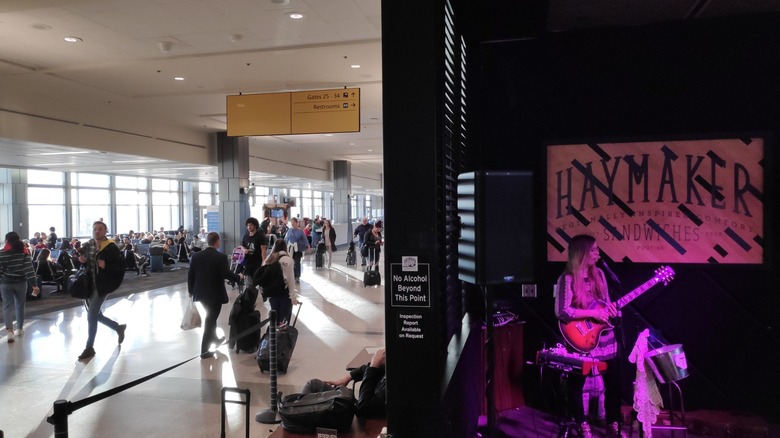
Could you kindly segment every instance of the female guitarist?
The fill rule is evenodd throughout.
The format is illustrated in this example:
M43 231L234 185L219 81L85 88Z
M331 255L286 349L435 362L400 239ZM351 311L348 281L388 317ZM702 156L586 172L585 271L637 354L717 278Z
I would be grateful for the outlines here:
M609 318L618 316L618 312L614 304L610 302L607 283L604 272L595 265L600 257L599 250L594 237L587 235L577 235L571 239L568 249L568 262L565 270L558 280L555 307L556 317L564 323L568 323L574 320L589 319L602 324L609 323ZM597 345L588 353L593 359L607 362L607 371L603 376L605 388L605 410L607 426L606 436L619 438L626 436L620 432L620 392L617 357L617 343L612 330L602 333ZM585 381L585 376L571 372L568 379L568 405L570 412L579 426L582 438L592 438L591 427L585 419L583 404L582 392ZM608 303L604 306L593 305L597 300Z

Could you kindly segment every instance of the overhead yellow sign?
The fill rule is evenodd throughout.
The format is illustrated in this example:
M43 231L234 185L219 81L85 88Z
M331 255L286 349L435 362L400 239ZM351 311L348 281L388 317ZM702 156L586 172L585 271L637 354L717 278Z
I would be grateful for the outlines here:
M238 95L227 96L227 123L229 136L248 136L356 132L360 132L360 88L345 88L343 89L319 90L285 93Z

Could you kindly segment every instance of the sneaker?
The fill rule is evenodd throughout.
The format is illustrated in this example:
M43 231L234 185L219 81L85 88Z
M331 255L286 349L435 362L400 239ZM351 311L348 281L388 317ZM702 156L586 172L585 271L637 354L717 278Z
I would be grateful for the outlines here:
M14 334L13 330L9 330L7 334L7 341L8 343L12 343L16 340L14 338Z
M124 340L125 336L126 324L120 324L117 328L118 340L118 344L122 344Z
M23 336L24 334L24 330L21 328L20 328L16 331L16 335L19 336Z
M296 278L295 281L296 284L300 284L300 279Z
M78 360L84 360L89 359L95 356L95 351L93 347L88 347L78 356Z

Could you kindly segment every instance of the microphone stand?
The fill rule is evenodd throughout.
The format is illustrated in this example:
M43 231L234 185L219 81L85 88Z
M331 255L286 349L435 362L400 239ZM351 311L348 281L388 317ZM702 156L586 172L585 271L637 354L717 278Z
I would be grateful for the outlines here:
M610 372L616 373L617 388L615 388L622 397L622 385L620 371L622 365L621 361L624 360L625 342L625 334L622 322L622 312L619 308L620 315L613 320L614 324L613 332L616 338L616 355L615 366ZM607 282L610 301L615 302L623 295L620 282L617 276L606 263L602 258L598 263L599 267L604 271Z

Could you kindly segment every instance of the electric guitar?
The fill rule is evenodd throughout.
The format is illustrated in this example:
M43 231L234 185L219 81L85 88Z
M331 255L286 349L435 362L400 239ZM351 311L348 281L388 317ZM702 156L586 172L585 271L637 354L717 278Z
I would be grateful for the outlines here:
M583 318L571 320L565 323L561 321L558 322L561 333L568 344L578 351L585 353L592 351L598 344L601 336L603 332L615 328L612 324L591 318ZM662 282L666 285L672 280L675 273L670 267L664 266L656 270L654 276L649 280L621 298L615 303L617 308L621 308L642 294L655 285ZM601 309L607 307L607 303L596 299L589 307L589 309Z

